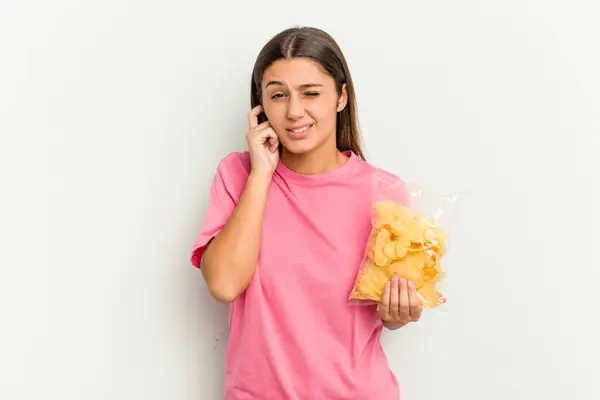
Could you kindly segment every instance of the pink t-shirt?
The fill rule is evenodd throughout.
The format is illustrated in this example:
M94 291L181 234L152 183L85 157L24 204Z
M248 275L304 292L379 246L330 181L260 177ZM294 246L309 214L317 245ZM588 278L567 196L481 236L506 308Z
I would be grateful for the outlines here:
M265 211L258 264L249 286L230 306L230 340L226 360L226 400L396 400L400 398L397 379L390 369L379 339L383 326L374 306L350 306L348 297L360 266L370 230L372 181L373 173L383 173L351 152L347 152L349 159L342 167L320 175L302 175L289 170L280 162L272 178ZM211 187L210 205L192 252L191 263L199 269L203 248L225 225L243 191L250 169L250 161L248 152L234 152L222 159Z

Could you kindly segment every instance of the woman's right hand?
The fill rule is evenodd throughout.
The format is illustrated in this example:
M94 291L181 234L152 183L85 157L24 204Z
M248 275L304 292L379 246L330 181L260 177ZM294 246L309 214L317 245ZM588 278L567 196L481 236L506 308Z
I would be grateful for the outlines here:
M247 141L250 155L252 172L260 174L270 175L274 172L279 160L279 140L277 135L270 125L269 120L258 125L258 115L263 112L263 108L259 105L251 110L248 114L249 129L246 134Z

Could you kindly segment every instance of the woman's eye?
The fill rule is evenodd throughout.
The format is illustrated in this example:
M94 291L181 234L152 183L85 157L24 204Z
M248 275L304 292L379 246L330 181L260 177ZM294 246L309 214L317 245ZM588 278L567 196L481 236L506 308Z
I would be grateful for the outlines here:
M315 97L320 95L320 92L306 92L305 91L304 96L309 97ZM277 99L287 96L283 93L276 93L272 95L271 94L271 99Z

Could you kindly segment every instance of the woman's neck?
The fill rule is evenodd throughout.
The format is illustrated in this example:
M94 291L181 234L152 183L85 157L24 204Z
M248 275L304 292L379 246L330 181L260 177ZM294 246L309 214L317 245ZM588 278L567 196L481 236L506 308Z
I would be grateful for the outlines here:
M302 154L293 154L283 148L281 155L281 162L289 169L299 174L308 175L312 175L324 173L338 168L345 164L348 157L339 151L335 147L327 146L320 147L310 152Z

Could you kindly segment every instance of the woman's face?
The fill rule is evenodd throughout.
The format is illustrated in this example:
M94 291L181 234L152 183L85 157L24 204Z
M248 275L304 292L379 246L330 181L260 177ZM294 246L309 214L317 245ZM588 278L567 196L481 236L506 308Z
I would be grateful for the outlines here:
M290 152L294 154L307 153L327 143L332 143L335 148L336 132L336 121L337 113L345 107L347 102L347 94L345 84L340 97L337 92L334 79L323 70L318 63L306 58L296 58L289 60L282 59L275 62L264 72L262 82L262 105L269 122L279 137L280 142Z

